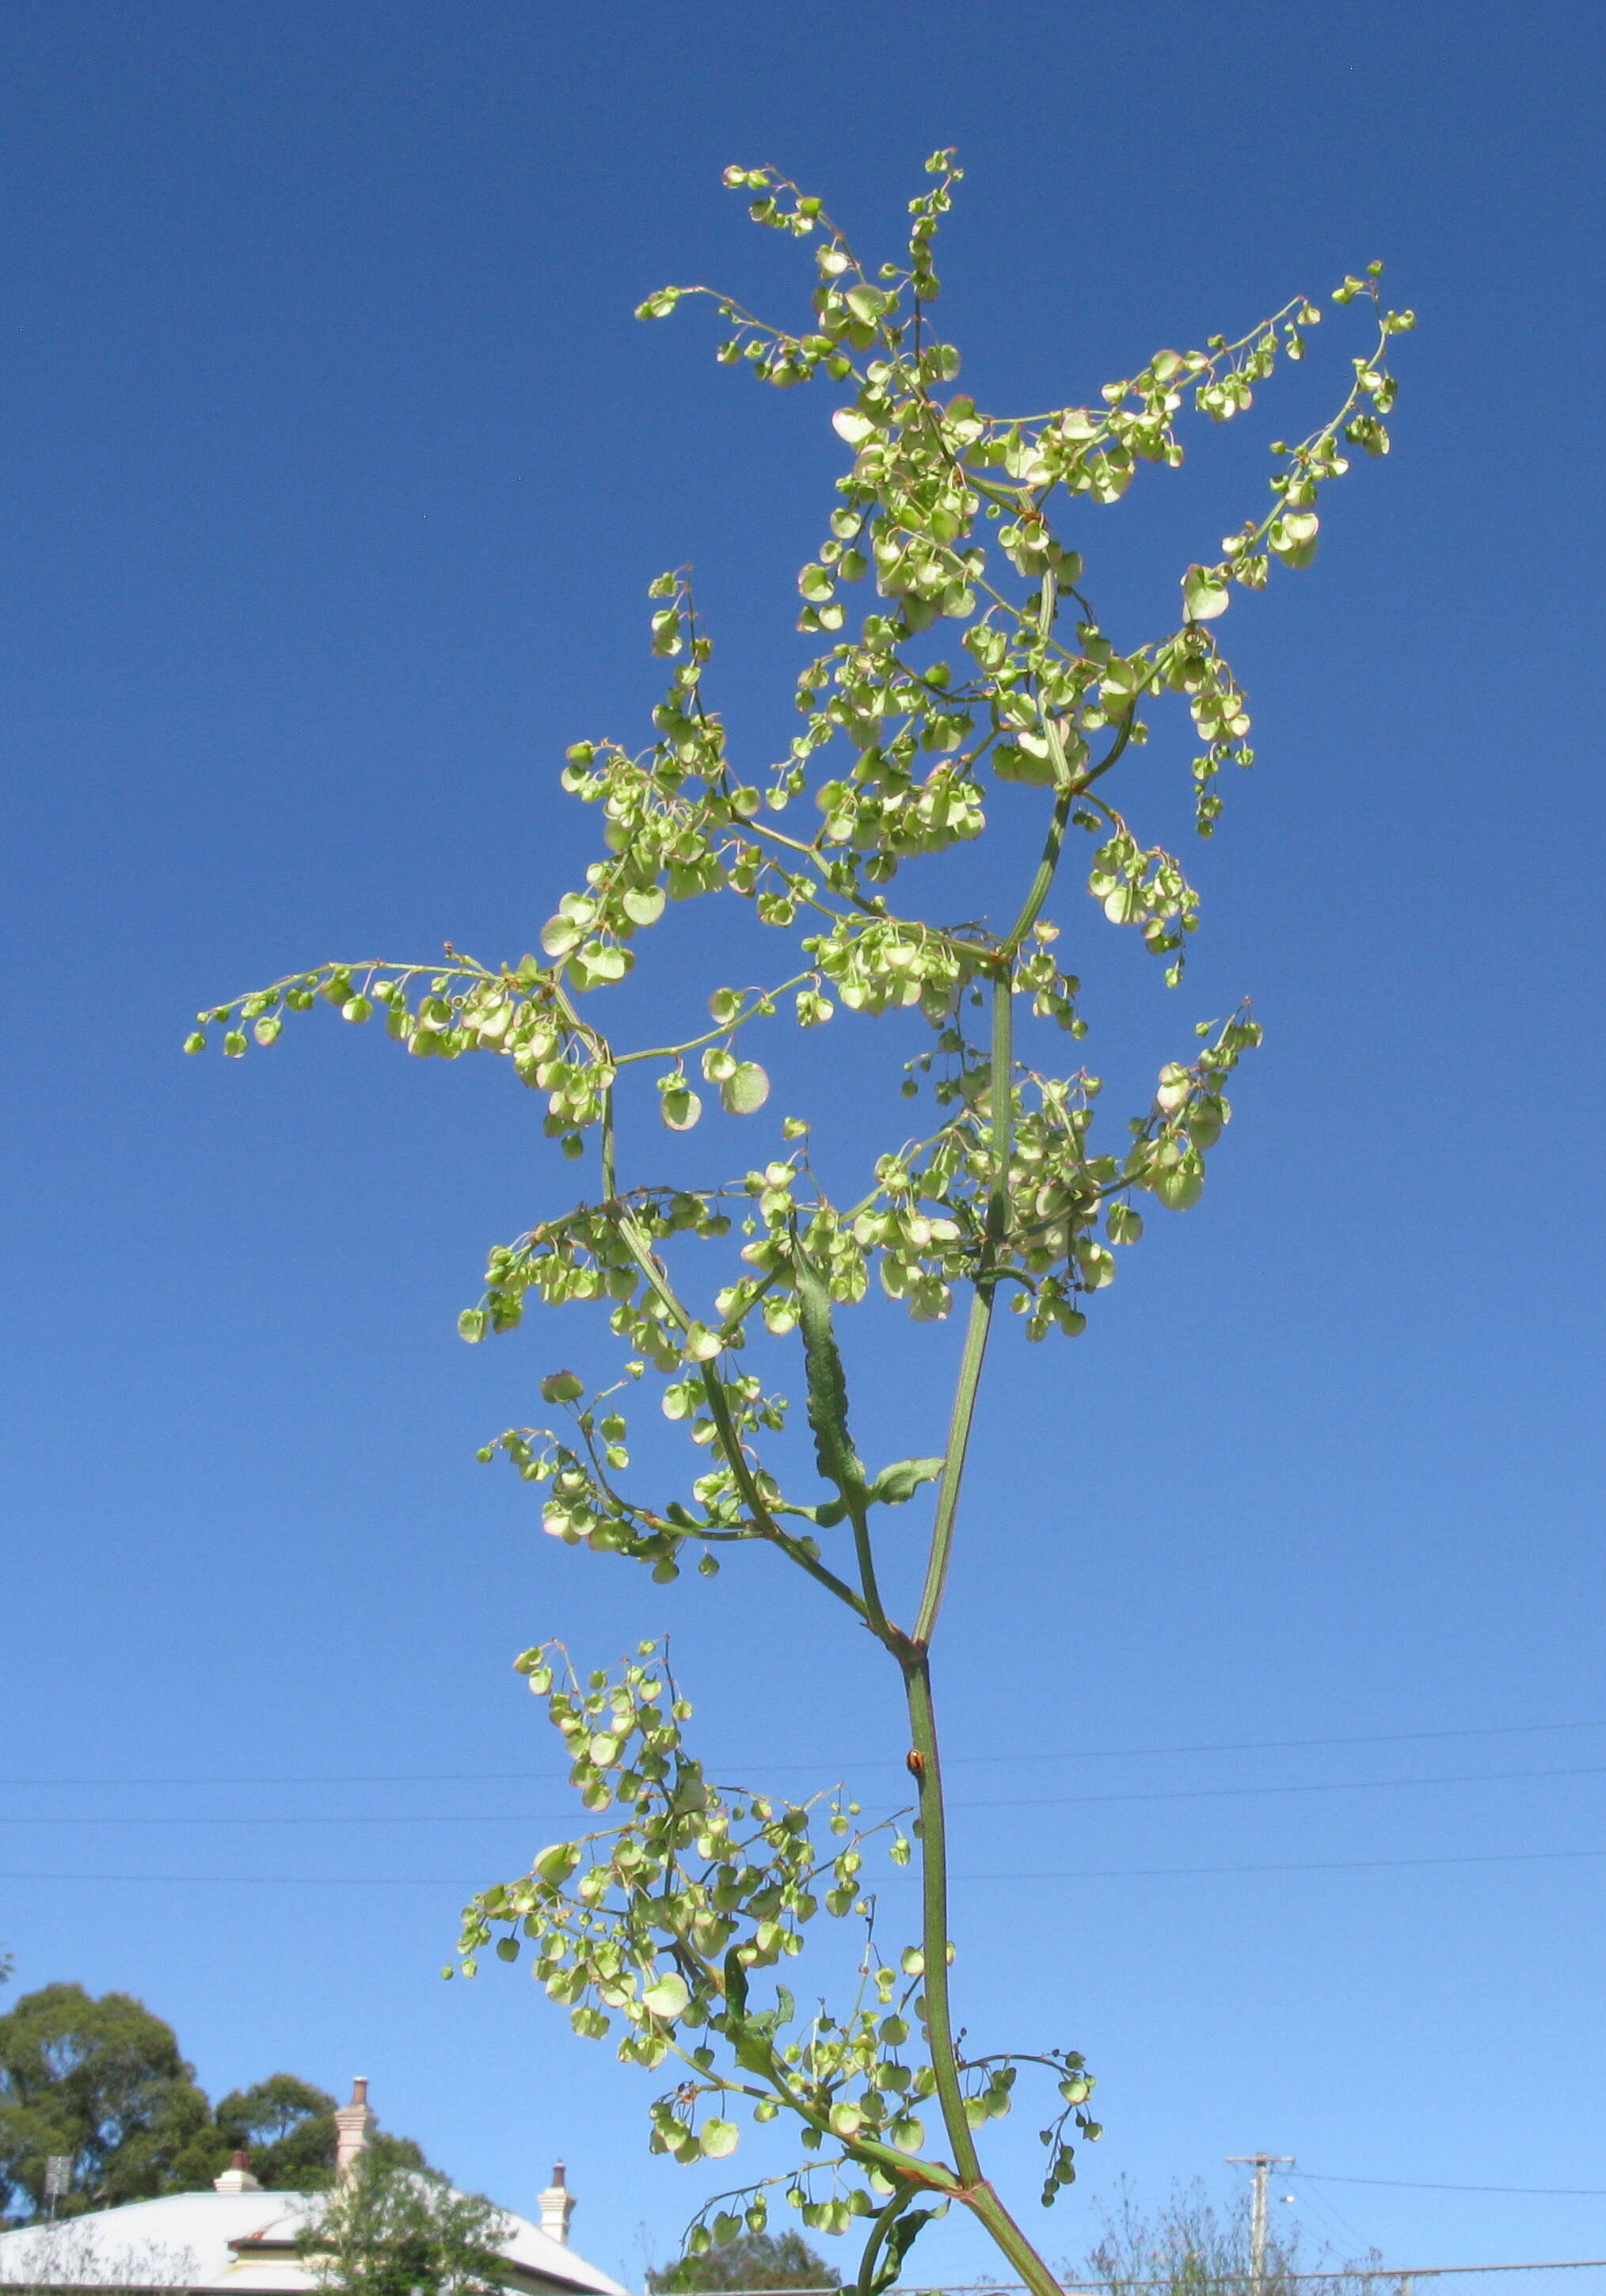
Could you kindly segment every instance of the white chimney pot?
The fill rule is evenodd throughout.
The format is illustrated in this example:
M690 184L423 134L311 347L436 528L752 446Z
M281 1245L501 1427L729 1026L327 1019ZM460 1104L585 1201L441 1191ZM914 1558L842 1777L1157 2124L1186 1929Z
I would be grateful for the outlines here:
M566 2187L564 2164L561 2162L553 2167L552 2185L538 2195L539 2227L543 2233L561 2244L567 2245L569 2221L575 2206L574 2197Z
M377 2118L367 2103L367 2078L356 2077L349 2104L339 2109L334 2116L337 2128L336 2174L343 2178L352 2173L362 2152L365 2150L377 2126Z

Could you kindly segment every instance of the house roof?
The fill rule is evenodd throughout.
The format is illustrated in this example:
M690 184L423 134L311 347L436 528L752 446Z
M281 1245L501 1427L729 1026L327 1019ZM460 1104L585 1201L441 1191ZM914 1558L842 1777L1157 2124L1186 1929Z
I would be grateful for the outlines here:
M325 2195L258 2190L174 2194L82 2215L59 2224L0 2233L0 2286L94 2289L154 2287L193 2292L234 2292L240 2296L291 2296L315 2288L315 2278L295 2252L298 2229L322 2207ZM567 2296L627 2296L627 2291L567 2246L523 2218L504 2210L507 2231L500 2245L508 2260L507 2287Z

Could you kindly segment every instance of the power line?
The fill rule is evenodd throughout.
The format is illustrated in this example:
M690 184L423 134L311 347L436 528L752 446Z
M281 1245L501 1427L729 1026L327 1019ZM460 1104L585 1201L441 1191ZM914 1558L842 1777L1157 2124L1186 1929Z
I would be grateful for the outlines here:
M322 1814L209 1815L62 1816L54 1812L30 1817L0 1814L0 1825L69 1825L81 1827L303 1826L570 1824L578 1813L572 1808L563 1812L509 1813L359 1814L330 1816Z
M1280 2274L1279 2280L1297 2284L1312 2284L1331 2292L1346 2282L1405 2284L1421 2278L1475 2274L1584 2269L1606 2270L1606 2258L1430 2267L1348 2265L1325 2270ZM1065 2296L1086 2296L1086 2292L1135 2289L1173 2289L1174 2280L1166 2278L1115 2282L1081 2279L1065 2284ZM932 2296L1018 2296L1027 2284L989 2281L972 2284L947 2284ZM1248 2287L1250 2276L1244 2273L1212 2275L1217 2286ZM839 2292L799 2291L797 2296L839 2296ZM759 2296L759 2292L734 2292L733 2296Z
M1606 1722L1598 1719L1286 1739L1112 1748L1066 1748L1049 1752L945 1757L945 1768L1062 1759L1118 1759L1250 1751L1288 1751L1604 1729ZM0 1777L0 1788L134 1787L530 1783L563 1779L568 1772L523 1770L508 1773L405 1773L399 1774L194 1775L182 1776ZM868 1761L855 1759L848 1763L755 1763L767 1771L832 1768L856 1771L905 1767L902 1759Z
M1122 1792L1043 1797L1019 1797L987 1802L958 1802L948 1805L954 1810L1012 1807L1039 1807L1285 1795L1310 1792L1348 1792L1429 1785L1518 1782L1606 1775L1606 1764L1582 1767L1469 1774L1438 1774L1428 1776L1388 1779L1323 1781L1178 1789L1150 1789Z
M1311 2190L1289 2196L1314 2202L1322 2218L1336 2231L1340 2241L1351 2245L1351 2255L1364 2252L1380 2253L1376 2244L1347 2218L1325 2195Z
M1467 2184L1340 2175L1299 2169L1297 2180L1389 2187L1401 2189L1528 2196L1606 2198L1606 2188L1527 2187L1499 2185Z
M1004 1873L955 1874L952 1880L973 1882L1053 1881L1059 1882L1136 1878L1180 1878L1412 1868L1446 1866L1561 1861L1606 1857L1606 1848L1528 1852L1449 1854L1412 1857L1114 1869L1089 1869L1029 1874Z
M1584 2269L1606 2270L1606 2259L1563 2259L1545 2261L1420 2267L1354 2264L1308 2272L1278 2272L1278 2282L1314 2285L1326 2292L1335 2292L1347 2283L1406 2284L1420 2278L1478 2274ZM1092 2292L1109 2292L1109 2296L1127 2289L1173 2291L1174 2278L1112 2281L1079 2278L1063 2283L1063 2296L1092 2296ZM1021 2296L1027 2284L989 2280L972 2284L943 2283L938 2289L922 2291L922 2296ZM1250 2288L1250 2274L1224 2272L1209 2276L1217 2288ZM793 2292L793 2296L840 2296L840 2291L820 2288ZM728 2296L765 2296L765 2291L730 2292Z
M999 1809L1133 1804L1198 1799L1250 1798L1471 1784L1524 1782L1606 1776L1606 1764L1488 1773L1439 1774L1412 1777L1189 1788L1052 1796L1012 1796L950 1803L951 1812ZM53 1812L32 1816L0 1813L0 1825L55 1824L125 1826L201 1825L538 1824L568 1823L573 1812L543 1812L297 1814L202 1814L87 1816Z
M1606 1848L1528 1852L1460 1853L1414 1857L1283 1862L1256 1864L1108 1869L1072 1869L1036 1873L957 1873L949 1877L955 1882L976 1883L1037 1882L1082 1882L1117 1879L1225 1877L1537 1862L1562 1862L1606 1857ZM0 1882L100 1885L147 1883L179 1886L421 1888L472 1890L480 1885L447 1876L214 1875L143 1874L128 1874L0 1872Z

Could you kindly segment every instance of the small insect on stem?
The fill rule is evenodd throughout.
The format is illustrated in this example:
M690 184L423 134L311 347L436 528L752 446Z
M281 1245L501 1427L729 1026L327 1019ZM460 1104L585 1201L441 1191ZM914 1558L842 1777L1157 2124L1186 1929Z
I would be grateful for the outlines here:
M924 1755L919 1749L910 1751L906 1757L906 1767L911 1773L918 1778L923 1775L926 1767Z

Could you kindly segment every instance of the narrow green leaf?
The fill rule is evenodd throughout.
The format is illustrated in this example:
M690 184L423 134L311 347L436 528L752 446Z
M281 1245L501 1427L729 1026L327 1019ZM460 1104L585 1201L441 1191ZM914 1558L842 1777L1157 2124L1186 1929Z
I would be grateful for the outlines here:
M793 1258L807 1373L807 1416L815 1437L816 1457L822 1474L842 1492L845 1501L858 1498L864 1490L864 1473L848 1430L848 1386L835 1336L829 1292L794 1234Z

